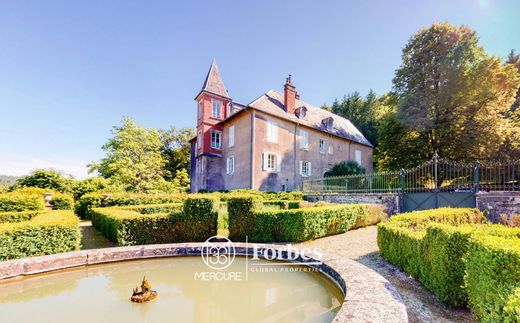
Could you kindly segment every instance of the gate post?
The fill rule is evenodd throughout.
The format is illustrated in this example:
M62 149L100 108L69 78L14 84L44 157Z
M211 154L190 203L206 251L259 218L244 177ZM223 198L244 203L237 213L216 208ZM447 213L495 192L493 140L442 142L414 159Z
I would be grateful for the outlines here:
M479 173L479 163L477 159L474 163L473 176L473 189L474 193L477 193L479 189L479 180L480 182Z
M405 212L405 170L403 169L401 169L399 174L400 178L401 192L401 199L402 203L401 204L401 212Z

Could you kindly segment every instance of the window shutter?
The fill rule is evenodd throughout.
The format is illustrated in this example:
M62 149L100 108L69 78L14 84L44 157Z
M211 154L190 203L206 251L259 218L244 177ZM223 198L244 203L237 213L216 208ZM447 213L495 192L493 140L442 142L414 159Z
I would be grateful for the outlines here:
M262 170L266 171L267 169L267 155L268 154L264 153L262 155Z
M308 162L308 176L311 176L312 174L312 167L311 162Z
M226 174L229 174L229 164L230 158L228 158L226 164Z
M234 145L234 131L235 127L233 126L232 125L229 129L229 139L228 137L229 142L228 146L231 147L235 146Z
M276 155L276 160L277 164L276 166L277 172L280 172L281 170L281 159L279 155Z
M303 161L300 161L299 164L299 171L300 175L303 175Z

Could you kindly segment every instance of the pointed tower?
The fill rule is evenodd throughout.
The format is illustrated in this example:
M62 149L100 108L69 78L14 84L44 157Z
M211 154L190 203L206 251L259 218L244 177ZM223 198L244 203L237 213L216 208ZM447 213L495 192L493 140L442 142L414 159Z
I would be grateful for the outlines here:
M231 111L232 101L226 88L223 82L217 65L215 59L213 59L201 90L195 99L197 103L197 134L194 146L192 149L192 157L196 158L196 163L195 167L197 171L194 175L196 180L195 187L195 191L202 189L209 189L214 190L218 189L208 176L208 168L221 162L222 157L223 135L222 126L216 124L228 117Z

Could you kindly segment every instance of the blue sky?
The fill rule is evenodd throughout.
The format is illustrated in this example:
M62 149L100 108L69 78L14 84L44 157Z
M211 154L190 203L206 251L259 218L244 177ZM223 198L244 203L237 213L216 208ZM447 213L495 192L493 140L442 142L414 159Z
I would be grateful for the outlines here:
M232 97L238 102L247 103L270 89L281 89L286 76L290 73L303 100L319 106L352 91L359 91L364 95L370 88L380 93L390 90L392 77L400 62L401 49L414 32L437 21L465 24L476 30L487 52L504 57L513 48L520 51L520 0L361 1L38 1L2 0L0 7L0 174L23 175L38 167L54 167L80 178L87 176L86 164L103 156L101 147L110 135L111 126L118 125L123 116L130 116L143 126L159 128L194 126L196 114L194 98L199 91L212 59L216 58L225 83Z

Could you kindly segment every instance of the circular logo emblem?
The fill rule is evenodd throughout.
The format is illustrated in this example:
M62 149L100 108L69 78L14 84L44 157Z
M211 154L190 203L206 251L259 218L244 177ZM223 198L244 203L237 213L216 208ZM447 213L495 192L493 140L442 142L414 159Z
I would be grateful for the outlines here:
M218 236L214 236L207 239L204 243L201 251L201 255L203 260L206 265L212 269L217 270L221 270L225 269L230 266L233 262L235 258L235 248L233 244L230 240L225 237ZM216 242L221 241L223 242Z

